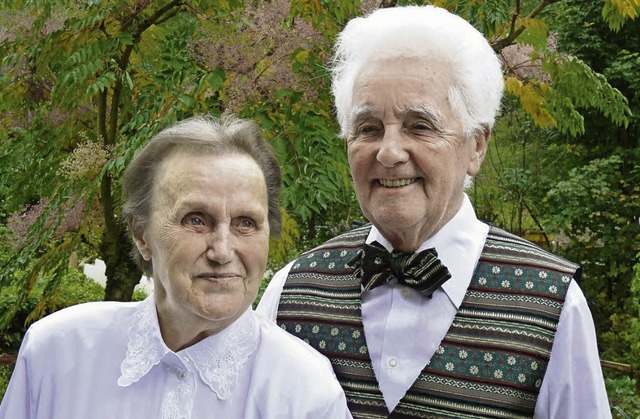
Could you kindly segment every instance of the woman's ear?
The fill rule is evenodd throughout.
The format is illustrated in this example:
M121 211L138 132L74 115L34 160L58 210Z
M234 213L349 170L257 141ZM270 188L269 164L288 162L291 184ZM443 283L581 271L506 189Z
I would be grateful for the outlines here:
M474 138L474 142L475 148L472 153L467 173L470 176L474 176L478 173L483 162L485 157L489 142L491 133L491 128L487 127L477 133Z
M128 222L128 226L130 230L135 244L139 252L145 261L151 260L152 255L152 251L148 241L147 236L146 229L141 227L136 227L130 219Z

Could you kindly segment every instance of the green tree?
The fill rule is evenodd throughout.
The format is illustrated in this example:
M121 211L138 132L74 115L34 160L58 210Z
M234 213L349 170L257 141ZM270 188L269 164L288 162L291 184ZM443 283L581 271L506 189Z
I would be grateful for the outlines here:
M119 180L123 168L137 148L161 127L186 114L220 109L214 96L202 92L219 90L223 80L219 74L205 71L192 65L187 43L196 29L199 13L224 14L239 6L236 2L172 1L91 1L3 2L3 15L8 18L1 47L3 62L1 111L3 115L5 171L11 172L14 186L7 195L5 209L12 212L22 209L25 201L44 206L22 243L18 256L3 273L2 284L13 283L27 295L43 272L54 272L45 291L45 297L57 289L70 254L84 242L105 261L107 268L106 299L129 300L141 273L132 262L125 226L119 220ZM62 227L75 207L83 208L70 233ZM36 318L47 303L44 298L35 313Z
M334 36L348 19L380 5L375 1L276 0L269 2L182 0L3 1L0 28L0 88L3 93L0 99L0 188L3 218L13 227L22 225L27 232L16 239L19 248L0 273L0 286L16 286L24 300L37 282L47 278L41 301L31 317L38 318L46 306L47 296L54 293L74 251L85 257L99 256L108 264L106 298L128 300L140 274L128 259L129 248L124 226L119 221L119 180L132 155L160 129L174 121L196 113L220 113L228 111L259 120L281 157L284 176L285 235L282 241L273 245L276 260L284 260L289 250L305 245L327 226L345 229L358 212L354 199L342 141L337 141L326 68ZM448 1L435 2L463 15L484 31L500 54L516 43L528 46L527 60L543 64L548 78L525 77L508 69L507 84L512 100L540 126L572 135L584 132L583 113L591 109L619 125L627 123L629 111L625 97L582 60L557 51L548 44L550 30L544 12L554 1ZM621 22L638 9L613 9L609 0L600 4ZM573 83L585 88L572 89Z

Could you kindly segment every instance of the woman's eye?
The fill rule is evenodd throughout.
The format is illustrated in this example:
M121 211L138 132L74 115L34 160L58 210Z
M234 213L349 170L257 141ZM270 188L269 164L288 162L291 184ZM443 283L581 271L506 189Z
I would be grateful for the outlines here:
M185 220L185 224L191 226L201 226L205 225L203 218L199 216L195 215L189 215L191 216L187 216Z
M247 230L255 228L255 223L252 219L248 218L242 218L238 224L239 227L244 230Z

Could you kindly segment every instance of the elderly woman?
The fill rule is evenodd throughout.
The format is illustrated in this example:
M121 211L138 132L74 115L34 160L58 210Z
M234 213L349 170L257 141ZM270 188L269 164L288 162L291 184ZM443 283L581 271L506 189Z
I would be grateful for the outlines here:
M194 418L350 418L344 395L327 360L301 341L291 336L251 309L266 268L269 236L280 232L279 194L281 178L276 158L256 124L230 117L223 119L192 118L161 132L132 160L124 179L125 203L123 213L136 248L135 257L154 281L154 293L140 303L101 302L82 304L54 313L31 326L23 341L16 367L0 410L1 419L48 418Z

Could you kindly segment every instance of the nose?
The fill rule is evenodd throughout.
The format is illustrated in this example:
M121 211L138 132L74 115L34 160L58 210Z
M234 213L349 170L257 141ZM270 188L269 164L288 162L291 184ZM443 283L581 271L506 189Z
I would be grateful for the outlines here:
M384 166L390 168L395 166L398 164L406 162L409 160L409 154L406 148L406 143L401 134L395 126L385 128L385 132L376 157L379 162Z
M217 228L216 230L208 234L207 241L207 248L206 257L210 260L222 264L228 263L232 260L233 254L233 245L231 239L229 229Z

